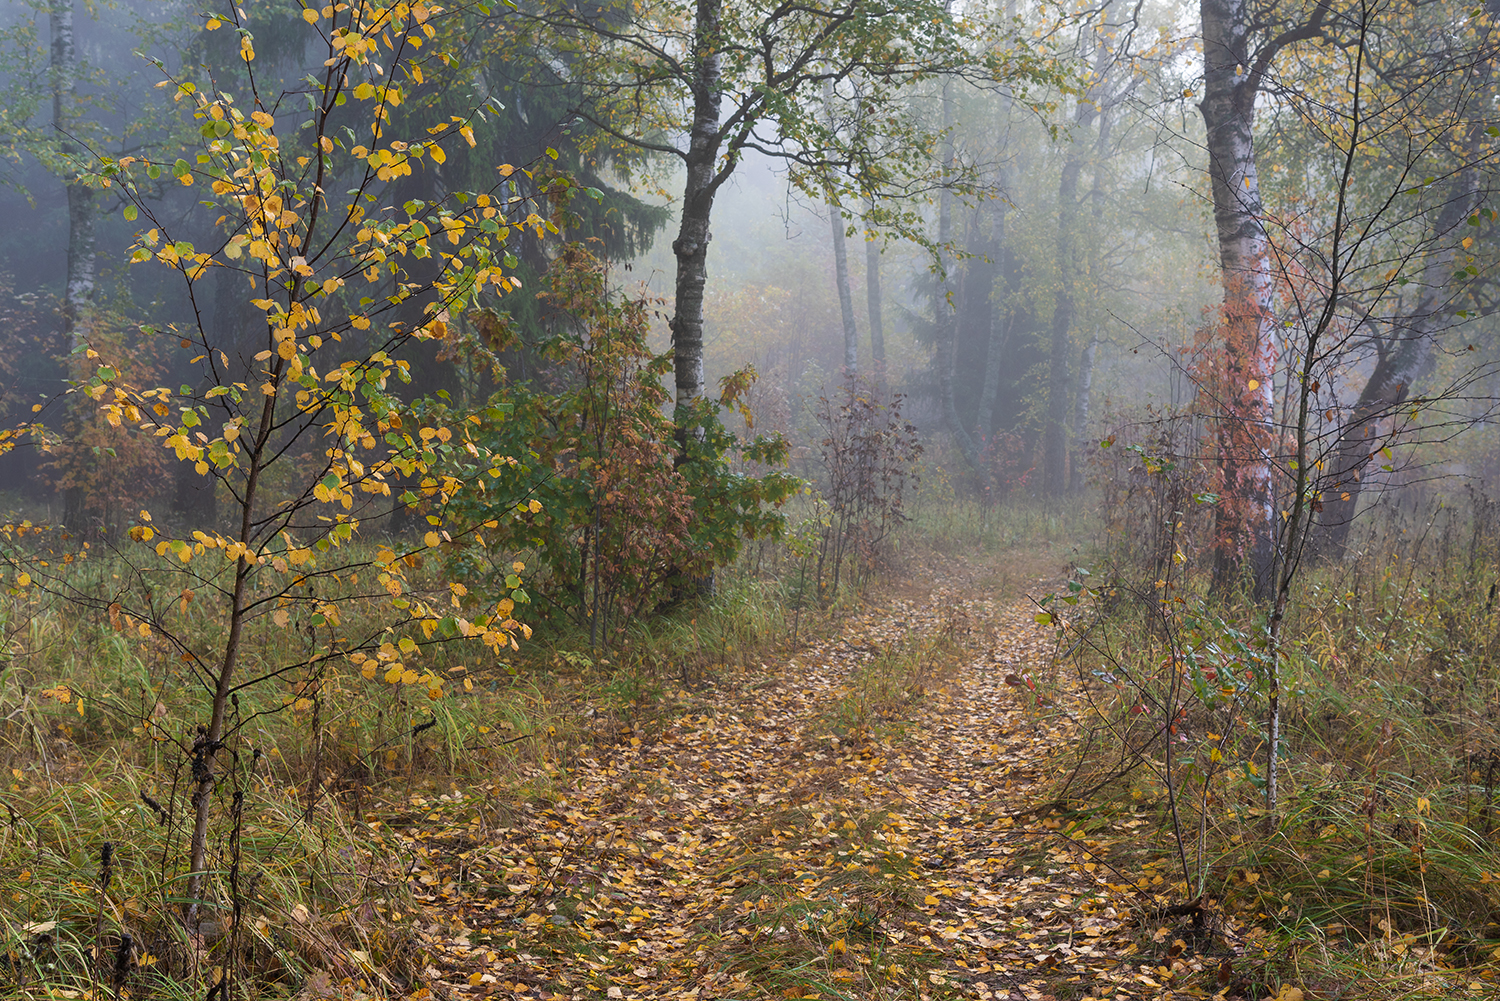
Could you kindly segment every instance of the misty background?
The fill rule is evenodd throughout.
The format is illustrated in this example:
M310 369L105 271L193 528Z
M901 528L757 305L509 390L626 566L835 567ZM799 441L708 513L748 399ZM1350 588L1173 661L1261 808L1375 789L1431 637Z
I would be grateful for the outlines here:
M789 182L788 161L748 151L715 201L704 308L706 385L748 365L756 370L757 429L783 432L801 456L818 435L809 414L849 375L845 322L853 322L858 374L897 395L960 496L1074 496L1118 469L1098 464L1099 442L1193 413L1223 294L1200 100L1203 70L1197 10L1182 4L1105 4L1064 17L1047 9L969 7L966 17L1015 22L1046 54L1054 83L921 79L904 88L904 107L940 140L930 148L890 150L920 182L879 202L844 198L849 319L841 311L830 204ZM0 293L4 314L0 406L9 425L66 390L65 288L70 244L87 225L94 300L164 386L194 379L171 331L205 316L223 329L247 322L241 293L219 277L204 282L192 303L165 271L125 263L142 225L125 219L117 192L96 190L84 217L69 212L68 172L83 152L172 160L197 137L159 84L166 72L212 77L234 54L187 6L165 3L75 5L79 82L59 130L47 2L3 5L4 183L0 190ZM1347 215L1338 217L1339 118L1385 102L1366 134L1399 128L1420 137L1424 110L1458 101L1437 89L1393 95L1417 59L1473 60L1488 40L1463 36L1465 11L1434 4L1408 16L1452 29L1451 52L1407 48L1414 30L1397 8L1373 6L1366 19L1367 62L1386 61L1389 74L1349 77L1348 46L1307 47L1279 60L1256 100L1255 139L1283 333L1275 393L1284 429L1304 311L1330 281L1318 268L1346 230L1369 239L1354 263L1377 279L1339 287L1334 308L1345 326L1341 348L1320 359L1324 450L1334 450L1340 413L1353 413L1377 360L1403 337L1403 304L1428 280L1428 258L1454 252L1460 235L1434 232L1421 188L1462 172L1486 191L1492 174L1489 149L1460 156L1408 141L1402 159L1375 144L1359 148ZM672 158L603 141L576 112L588 96L558 82L543 56L500 48L474 56L481 64L442 100L484 109L465 163L423 170L388 186L390 204L489 178L498 163L538 164L555 148L559 167L603 194L599 201L574 200L575 224L554 241L517 240L522 288L488 305L514 316L525 339L547 326L534 298L548 261L564 238L593 241L619 296L656 299L653 346L668 351L681 166ZM1443 398L1428 421L1440 425L1369 484L1465 475L1486 484L1496 462L1487 420L1495 353L1486 216L1463 247L1471 273L1444 287L1440 317L1418 335L1433 348L1410 395ZM260 23L258 71L294 83L311 65L294 40L298 5L257 2L246 9ZM25 448L0 458L5 501L54 521L63 515L56 469ZM182 231L212 230L198 190L165 183L151 196ZM436 355L416 360L414 395L453 385L460 378ZM883 360L874 355L870 312L871 259L878 272ZM1471 120L1493 118L1490 82L1470 79ZM147 478L131 488L183 508L179 489ZM523 351L510 359L507 379L532 379L541 363ZM498 31L507 14L476 18L476 30ZM1183 438L1171 447L1203 460L1203 450ZM1403 202L1395 222L1375 211ZM657 141L683 145L665 124ZM951 322L952 355L941 350Z

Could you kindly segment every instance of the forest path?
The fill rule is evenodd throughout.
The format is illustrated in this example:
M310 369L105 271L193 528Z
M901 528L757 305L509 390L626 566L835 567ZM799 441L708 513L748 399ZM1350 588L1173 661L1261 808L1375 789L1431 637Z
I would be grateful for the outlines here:
M425 825L406 831L419 902L441 917L423 935L434 991L469 998L1051 998L1062 981L1085 995L1109 982L1114 997L1157 996L1157 982L1125 959L1139 948L1124 900L1136 892L1095 861L1093 834L1069 836L1056 818L1031 821L1023 812L1043 781L1049 750L1070 737L1057 715L1026 712L1026 673L1048 669L1051 636L1033 622L1035 608L997 568L944 559L870 601L829 637L811 642L752 673L721 677L701 692L677 691L675 713L610 735L565 763L539 801L502 808L478 789L433 803Z

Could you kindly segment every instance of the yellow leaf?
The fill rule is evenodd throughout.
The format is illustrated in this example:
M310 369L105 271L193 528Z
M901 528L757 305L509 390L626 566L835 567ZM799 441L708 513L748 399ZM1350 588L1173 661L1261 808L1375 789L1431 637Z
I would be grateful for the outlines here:
M18 586L25 587L29 585L32 579L28 573L23 572L16 577L16 582Z
M431 156L434 161L439 164L445 163L446 159L446 154L443 149L438 145L434 144L428 147Z
M939 906L940 902L937 897L931 895L927 895L924 900L924 905L931 907Z
M310 24L316 24L319 18L316 10L309 8L305 8L302 12L303 19Z
M285 628L290 620L289 612L285 609L278 609L273 612L272 617L273 621L278 628Z
M388 683L395 684L401 680L405 669L403 664L396 662L391 667L384 676L384 680Z
M290 360L297 355L295 340L288 338L281 341L277 348L277 354L284 360Z
M1257 390L1260 384L1258 380L1254 379L1250 379L1247 384L1248 391L1253 391Z
M440 545L442 539L438 532L434 531L429 531L424 536L424 542L427 547L434 547Z

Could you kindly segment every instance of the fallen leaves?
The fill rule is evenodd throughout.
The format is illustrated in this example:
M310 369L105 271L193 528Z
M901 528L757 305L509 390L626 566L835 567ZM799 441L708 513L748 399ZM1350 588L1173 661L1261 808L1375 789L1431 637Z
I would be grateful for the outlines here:
M867 997L885 990L914 997L1053 998L1055 985L1112 998L1228 995L1232 961L1170 945L1171 927L1141 926L1139 916L1184 898L1168 870L1149 862L1126 874L1108 860L1115 845L1138 840L1144 820L1129 815L1081 829L1051 815L1028 823L1026 809L1048 779L1049 750L1071 739L1063 718L1037 715L1031 679L1049 671L1051 631L1036 626L1027 605L1002 606L936 587L926 599L896 601L844 622L841 636L807 646L759 674L718 679L721 689L669 692L679 711L648 734L633 729L536 778L553 793L497 806L510 791L488 787L411 805L424 820L404 831L418 899L434 914L423 939L444 986L456 996L523 998Z

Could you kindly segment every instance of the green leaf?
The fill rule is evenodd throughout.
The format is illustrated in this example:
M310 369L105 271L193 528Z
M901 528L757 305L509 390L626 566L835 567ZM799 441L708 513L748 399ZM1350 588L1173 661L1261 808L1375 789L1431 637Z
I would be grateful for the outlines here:
M123 216L128 221L136 221L138 217L138 209L136 205L132 204L127 204L123 210Z
M1040 612L1035 617L1035 622L1043 626L1052 624L1053 620L1051 613L1045 612Z

